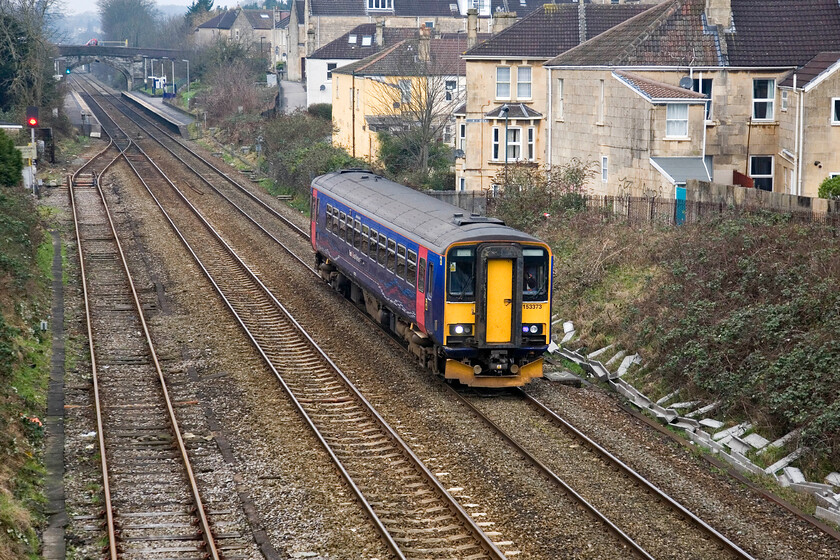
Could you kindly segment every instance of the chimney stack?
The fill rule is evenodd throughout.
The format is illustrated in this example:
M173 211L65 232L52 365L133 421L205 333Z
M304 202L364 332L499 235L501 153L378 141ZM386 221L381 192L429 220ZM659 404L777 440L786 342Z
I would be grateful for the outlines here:
M424 25L421 25L419 32L419 38L418 55L421 62L427 63L431 61L430 48L431 30Z
M379 18L376 23L376 28L375 37L376 45L380 48L384 46L384 38L385 18Z
M587 39L586 9L585 5L584 0L579 0L578 17L579 15L579 43L584 43Z
M732 19L731 0L706 0L705 12L706 18L709 24L715 26L719 26L725 29L731 29L732 25Z
M493 14L492 25L492 31L494 34L500 32L516 22L516 12L496 12Z
M478 11L474 8L470 8L467 12L467 50L475 46L477 42L478 24Z

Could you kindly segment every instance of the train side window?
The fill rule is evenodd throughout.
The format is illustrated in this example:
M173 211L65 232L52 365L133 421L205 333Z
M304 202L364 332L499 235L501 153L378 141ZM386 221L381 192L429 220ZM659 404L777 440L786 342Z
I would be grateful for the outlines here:
M378 254L378 264L385 266L386 260L386 251L387 239L384 234L380 233L379 235Z
M354 245L357 250L361 247L362 236L361 231L361 223L359 219L354 220Z
M426 277L426 258L420 258L419 263L419 273L417 281L417 288L420 293L425 293Z
M333 206L332 217L332 230L335 235L338 235L339 231L339 214L337 209Z
M333 210L332 206L328 204L326 208L326 227L328 230L331 229L332 225L332 210Z
M345 212L340 212L339 216L339 230L338 234L341 239L344 239L346 235L346 219L347 217Z
M411 286L414 286L417 272L417 254L413 251L409 250L407 254L407 267L406 278L408 282Z
M378 238L378 234L376 230L370 230L370 239L369 254L370 258L376 261L377 256L378 244L377 240Z
M395 272L396 268L396 243L393 239L388 239L387 252L387 263L386 267L390 272Z
M362 228L362 233L361 235L362 239L361 246L361 250L363 254L367 255L369 251L369 237L370 231L368 226L364 225Z
M426 289L427 299L433 299L434 277L434 266L433 262L429 261L428 265L427 284L427 291Z
M406 248L402 244L398 244L397 249L397 275L401 278L406 278Z

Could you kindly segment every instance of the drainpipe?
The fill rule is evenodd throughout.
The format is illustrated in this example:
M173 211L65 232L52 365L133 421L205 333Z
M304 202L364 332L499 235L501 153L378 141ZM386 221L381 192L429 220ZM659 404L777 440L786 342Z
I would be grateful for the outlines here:
M550 175L551 171L551 151L553 116L553 106L552 87L553 83L552 74L552 69L548 68L547 104L548 106L548 123L546 129L547 138L546 141L546 151L544 156L547 173Z
M803 87L800 92L799 98L798 117L799 143L799 152L797 156L797 195L802 195L802 163L804 148L804 96L805 92Z

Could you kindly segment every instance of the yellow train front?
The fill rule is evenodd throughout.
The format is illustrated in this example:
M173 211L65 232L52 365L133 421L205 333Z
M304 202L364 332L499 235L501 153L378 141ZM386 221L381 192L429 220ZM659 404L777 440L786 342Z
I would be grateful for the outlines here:
M423 365L449 378L474 387L518 387L543 374L542 356L549 343L551 310L552 256L548 246L532 236L509 227L498 219L466 214L457 207L365 171L347 170L315 178L312 184L312 243L321 276L386 328L399 335Z

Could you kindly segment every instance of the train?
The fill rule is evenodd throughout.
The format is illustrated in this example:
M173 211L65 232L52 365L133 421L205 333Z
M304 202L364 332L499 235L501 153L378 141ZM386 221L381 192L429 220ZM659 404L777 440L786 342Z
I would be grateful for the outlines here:
M535 237L505 225L501 220L473 213L363 169L346 169L319 176L311 181L311 203L310 236L320 277L402 341L422 366L454 382L473 387L500 388L521 386L543 375L543 355L550 341L553 256L549 246Z

